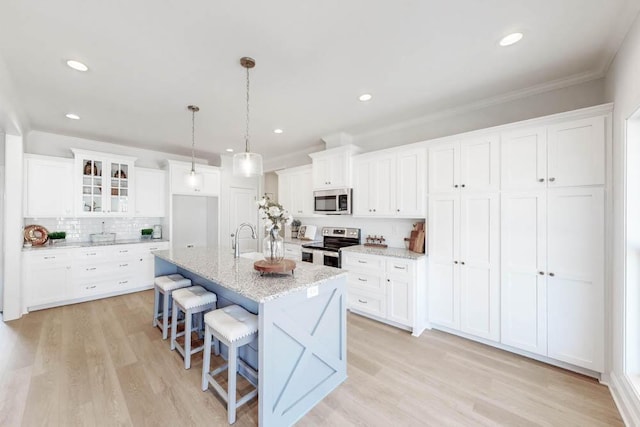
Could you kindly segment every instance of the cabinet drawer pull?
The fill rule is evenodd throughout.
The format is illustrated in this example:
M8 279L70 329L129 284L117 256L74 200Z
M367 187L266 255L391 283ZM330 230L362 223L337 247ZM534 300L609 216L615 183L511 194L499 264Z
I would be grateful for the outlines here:
M128 280L124 281L120 281L119 284L121 285L129 283L128 282Z
M358 263L366 264L367 262L368 261L358 260Z
M95 252L91 253L88 253L85 255L90 256L94 256L98 254Z
M120 250L119 253L127 253L130 251L126 250Z
M553 277L556 275L553 273L549 273L549 276Z
M406 268L406 267L394 265L394 268L397 269L405 270Z
M549 178L550 183L551 182L554 182L556 180L554 179L556 178L553 177Z
M149 248L150 251L158 250L158 248L156 247L152 247L154 248Z
M122 267L126 267L129 265L127 264L121 264L118 266Z
M544 275L545 274L542 270L541 272L540 270L539 275Z
M358 279L360 281L365 282L369 281L367 279L359 278Z
M96 270L96 267L92 267L90 268L86 268L86 271L92 271Z
M54 259L57 257L53 256L45 256L44 258L45 260L50 259Z
M367 304L367 301L359 299L358 298L358 302L365 304Z
M96 285L89 285L91 286L86 286L85 289L94 289L98 286Z
M546 180L543 178L538 179L539 182L543 182Z

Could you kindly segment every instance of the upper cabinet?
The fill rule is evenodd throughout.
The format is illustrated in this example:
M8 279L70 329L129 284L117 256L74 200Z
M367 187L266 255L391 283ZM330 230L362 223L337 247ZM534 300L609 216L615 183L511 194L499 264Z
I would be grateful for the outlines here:
M375 153L359 156L354 159L354 215L359 216L395 217L421 218L425 216L425 166L426 148L418 148L402 149Z
M166 172L162 170L141 168L136 168L135 191L135 216L140 217L165 217L166 190Z
M29 218L40 217L69 217L74 215L73 204L73 179L74 161L69 159L42 156L26 154L24 164L25 187L24 198L24 216Z
M133 182L135 158L111 155L103 153L72 149L75 157L74 174L76 178L75 193L75 212L77 216L130 216L130 205L133 199Z
M312 165L303 166L276 171L278 178L278 201L289 213L295 217L313 216Z
M220 196L220 169L217 167L199 164L195 164L195 178L191 178L190 174L191 168L191 163L169 160L167 162L170 178L170 194L205 196Z
M497 191L499 187L499 137L494 134L481 137L475 137L462 140L444 143L435 145L429 149L429 194L443 194L461 191L470 192L478 192Z
M352 186L352 162L351 157L359 151L357 147L353 145L348 145L331 149L320 152L309 154L312 159L313 183L313 190L340 188L348 188Z
M501 137L502 160L501 164L502 188L506 190L513 190L594 185L602 185L605 181L604 167L605 147L605 116L576 120L548 126L503 133Z

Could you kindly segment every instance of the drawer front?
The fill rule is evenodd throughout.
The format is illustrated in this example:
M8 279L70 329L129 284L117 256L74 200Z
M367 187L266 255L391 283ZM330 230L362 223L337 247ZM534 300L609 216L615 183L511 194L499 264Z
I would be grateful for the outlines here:
M169 242L153 242L151 243L143 244L143 250L146 252L151 252L159 250L164 250L169 249Z
M71 258L69 252L62 252L54 250L47 250L40 253L28 253L23 255L23 258L25 265L43 267L61 265L66 265L70 262Z
M77 297L81 297L100 294L111 292L115 290L117 281L116 283L112 280L104 281L106 280L88 280L76 286Z
M385 280L380 276L376 276L355 271L349 271L348 276L348 283L349 289L353 288L353 287L369 291L378 293L384 295L385 290L384 286Z
M77 249L73 255L75 260L81 261L88 260L107 260L107 250L104 248L80 248L82 249Z
M386 305L384 297L365 292L353 291L349 288L348 295L349 308L384 318L386 315Z
M349 253L348 252L343 254L344 259L343 268L350 270L360 270L375 274L379 273L384 274L384 259L380 257Z
M75 280L91 280L114 276L114 263L88 263L80 263L74 266L72 272L74 282Z
M413 262L408 260L398 259L394 259L392 260L387 260L386 265L386 270L388 275L410 277L412 273L413 267Z
M139 247L139 245L118 245L120 246L115 246L111 248L112 255L116 258L130 258L140 253L142 248Z

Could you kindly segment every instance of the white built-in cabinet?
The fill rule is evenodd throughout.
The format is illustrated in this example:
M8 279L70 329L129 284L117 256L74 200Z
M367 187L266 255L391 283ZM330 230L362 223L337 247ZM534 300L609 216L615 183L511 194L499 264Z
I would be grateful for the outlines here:
M429 315L431 323L449 328L494 341L498 341L500 336L500 320L499 211L499 193L470 192L462 195L454 193L431 196L429 206L429 237L428 241L429 265Z
M342 188L350 188L352 185L352 161L351 157L358 152L358 148L352 145L347 145L330 149L321 152L313 153L309 155L312 159L312 181L314 190Z
M351 311L360 314L397 326L411 330L414 336L419 336L425 328L425 315L426 274L424 258L412 259L357 253L346 251L343 254L343 267L348 270L348 306Z
M197 164L195 166L195 177L191 178L190 174L191 168L191 163L171 160L167 160L169 174L170 194L205 196L220 196L220 183L221 177L219 167Z
M25 308L29 311L109 296L152 288L154 280L154 258L152 251L169 249L169 242L152 242L135 244L87 247L64 249L51 248L33 249L23 253L23 274L25 298Z
M311 165L304 166L280 170L275 172L278 176L278 201L289 213L295 217L313 216L313 197L312 174L312 169Z
M24 161L24 179L25 185L23 211L25 217L30 218L63 217L73 216L74 186L74 160L68 159L26 154Z
M426 157L426 148L421 147L416 148L392 150L361 155L354 158L354 198L353 214L357 216L421 218L425 216L425 191L426 179L425 175Z
M140 168L138 167L135 172L135 217L165 217L166 193L166 171L155 169Z
M516 190L537 189L605 184L605 117L599 116L546 126L507 132L502 135L501 143L502 159L501 164L502 190Z
M508 345L602 373L604 365L604 219L604 189L600 187L571 187L536 191L503 193L502 205L502 342Z
M108 154L77 149L72 149L75 160L74 170L75 180L75 216L129 216L135 190L133 186L135 172L134 167L135 158Z
M480 137L468 137L463 140L439 143L429 148L429 194L443 194L461 191L482 191L486 192L499 190L499 148L499 135L492 134Z

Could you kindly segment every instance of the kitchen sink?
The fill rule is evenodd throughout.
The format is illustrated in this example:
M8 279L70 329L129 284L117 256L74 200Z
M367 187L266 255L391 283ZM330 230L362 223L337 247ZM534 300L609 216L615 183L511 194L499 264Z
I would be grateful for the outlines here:
M93 243L114 243L116 238L116 233L96 233L94 234L90 234L90 241Z

